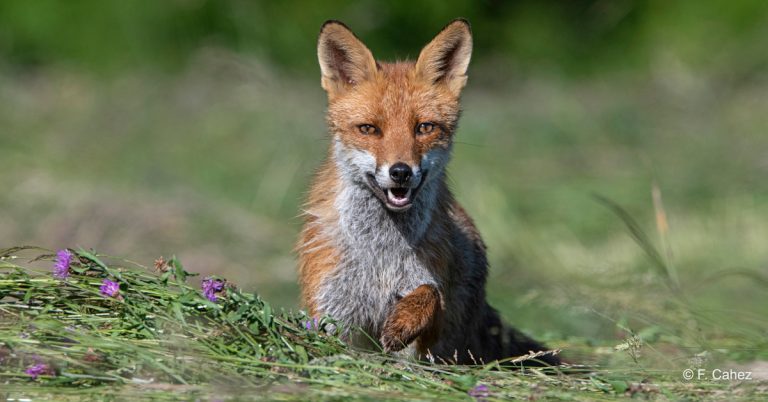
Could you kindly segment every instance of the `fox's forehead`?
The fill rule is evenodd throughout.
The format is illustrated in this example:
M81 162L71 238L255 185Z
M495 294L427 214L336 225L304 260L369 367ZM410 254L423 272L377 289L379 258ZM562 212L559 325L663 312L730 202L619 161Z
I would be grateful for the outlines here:
M377 71L374 77L358 84L347 93L331 102L329 112L337 117L344 117L358 124L371 123L382 125L395 124L400 122L411 124L412 120L435 121L452 125L457 117L459 105L458 100L442 85L436 85L419 78L416 73L414 62L404 61L391 63L377 62Z

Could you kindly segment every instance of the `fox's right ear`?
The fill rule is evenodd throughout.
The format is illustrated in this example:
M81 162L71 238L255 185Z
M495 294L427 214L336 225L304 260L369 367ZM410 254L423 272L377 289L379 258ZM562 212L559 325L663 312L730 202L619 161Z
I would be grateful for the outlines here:
M322 75L321 80L322 87L332 96L340 93L357 84L373 77L377 69L375 59L370 51L354 34L348 27L339 21L329 20L323 24L318 41L318 57Z

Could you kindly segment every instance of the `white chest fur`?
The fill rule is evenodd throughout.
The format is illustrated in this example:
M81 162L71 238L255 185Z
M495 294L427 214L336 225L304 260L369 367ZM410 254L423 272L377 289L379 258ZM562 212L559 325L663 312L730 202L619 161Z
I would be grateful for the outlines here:
M377 340L383 325L395 302L422 284L437 285L435 277L420 259L417 250L418 244L429 224L428 201L415 202L412 208L404 213L394 213L387 211L368 189L359 184L349 182L335 199L338 218L334 247L339 251L340 259L338 265L322 282L316 302L320 311L338 320L348 331L359 328ZM422 195L431 193L430 188L424 188Z

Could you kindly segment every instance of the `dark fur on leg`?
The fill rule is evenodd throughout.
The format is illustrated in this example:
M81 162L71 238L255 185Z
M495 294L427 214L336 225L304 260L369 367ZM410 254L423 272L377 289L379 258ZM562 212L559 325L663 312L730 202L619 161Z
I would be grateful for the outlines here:
M497 311L493 308L487 305L486 309L485 326L486 330L495 329L488 334L490 340L497 345L494 349L498 350L501 355L496 358L499 360L518 357L527 355L531 352L538 352L550 350L546 346L534 340L520 331L513 327L503 324ZM525 366L529 367L554 366L561 364L561 361L558 356L551 354L547 354L536 358L516 363L510 362L505 362L504 365L513 366ZM500 332L498 328L504 328Z
M514 328L507 328L505 343L505 355L510 357L523 356L531 352L545 351L550 349ZM562 364L558 356L551 354L547 354L530 360L526 360L520 363L506 363L518 366L556 366Z

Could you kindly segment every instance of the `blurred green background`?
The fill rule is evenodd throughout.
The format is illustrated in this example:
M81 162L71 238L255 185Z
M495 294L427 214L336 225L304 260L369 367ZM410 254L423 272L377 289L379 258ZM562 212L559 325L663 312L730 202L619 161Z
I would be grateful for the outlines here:
M156 257L176 254L191 271L223 276L283 307L298 308L293 242L302 222L297 215L312 172L325 155L327 138L315 48L319 26L328 18L346 22L381 60L411 58L451 19L461 16L471 20L476 43L451 172L453 188L477 223L490 249L490 298L508 320L558 345L575 349L640 337L660 363L675 364L699 353L737 360L768 356L768 75L768 1L688 1L389 1L69 1L0 1L0 247L28 243L54 248L81 246L151 264ZM611 198L639 223L681 285L678 290L659 272L616 215L592 198L595 193ZM659 232L651 192L654 182L659 187L670 228Z

